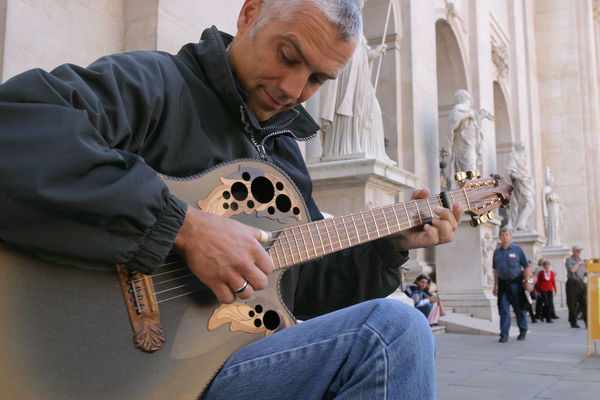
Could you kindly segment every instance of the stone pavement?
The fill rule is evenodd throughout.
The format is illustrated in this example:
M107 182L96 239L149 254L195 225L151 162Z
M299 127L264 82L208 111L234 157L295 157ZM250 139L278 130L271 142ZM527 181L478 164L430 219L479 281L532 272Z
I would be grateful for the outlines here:
M569 400L600 399L600 343L598 343L598 353L593 353L594 349L592 344L592 357L587 357L587 341L583 321L579 322L581 329L572 329L568 323L566 312L560 312L560 318L551 324L543 323L530 324L526 341L517 341L515 336L511 336L507 343L498 343L498 336L445 333L435 335L437 346L436 372L437 400L499 399L519 400L524 399L552 399Z

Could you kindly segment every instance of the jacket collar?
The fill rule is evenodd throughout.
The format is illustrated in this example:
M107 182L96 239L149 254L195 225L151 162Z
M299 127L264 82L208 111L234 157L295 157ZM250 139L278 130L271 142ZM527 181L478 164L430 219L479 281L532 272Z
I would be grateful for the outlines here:
M184 46L178 54L188 62L200 70L207 79L207 83L219 98L223 106L234 120L238 120L243 127L246 118L257 132L267 131L272 133L280 126L287 126L286 132L282 132L301 140L307 140L315 135L319 127L303 106L298 106L293 109L284 111L261 123L257 119L242 97L236 86L227 49L234 37L219 30L214 25L204 31L201 36L201 43ZM245 119L240 113L245 113Z

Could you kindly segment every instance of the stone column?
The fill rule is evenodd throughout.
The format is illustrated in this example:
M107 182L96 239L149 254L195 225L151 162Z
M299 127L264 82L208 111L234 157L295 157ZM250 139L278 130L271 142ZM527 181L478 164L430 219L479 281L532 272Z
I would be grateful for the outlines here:
M485 248L485 239L495 238L495 222L482 225L475 228L470 225L470 217L464 217L455 232L453 241L436 247L436 283L438 287L438 292L447 309L453 309L457 313L467 314L477 318L495 321L499 320L496 303L496 298L492 293L492 289L486 276L491 265L490 249Z

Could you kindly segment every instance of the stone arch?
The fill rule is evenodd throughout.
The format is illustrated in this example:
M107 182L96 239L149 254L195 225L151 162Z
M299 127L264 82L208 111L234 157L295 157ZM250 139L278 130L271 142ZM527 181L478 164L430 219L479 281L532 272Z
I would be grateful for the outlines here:
M496 155L496 173L505 174L504 170L514 141L511 126L508 103L505 89L498 81L494 81L493 85L494 105L495 127Z
M513 146L513 133L512 131L507 98L505 89L500 82L494 80L493 85L494 106L495 126L495 140L496 158L495 169L496 173L503 175L506 179L510 179L506 175L506 167L509 155ZM502 221L507 221L506 208L499 208L498 211Z
M439 127L439 136L440 162L445 161L446 167L442 169L443 163L440 164L441 180L441 186L446 189L449 188L451 179L449 161L449 143L450 137L448 119L449 114L455 103L454 94L457 90L462 89L469 90L469 84L463 54L454 30L447 21L443 19L438 19L435 26L436 38L437 72L437 83Z

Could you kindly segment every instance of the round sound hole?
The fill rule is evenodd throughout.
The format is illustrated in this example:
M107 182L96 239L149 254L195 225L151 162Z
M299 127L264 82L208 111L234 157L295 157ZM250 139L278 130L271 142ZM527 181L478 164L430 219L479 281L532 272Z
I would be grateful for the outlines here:
M288 212L291 208L291 202L290 198L286 195L281 194L276 197L276 206L279 211L284 213Z
M265 204L271 202L274 196L275 189L273 185L267 178L263 177L256 177L251 184L251 191L254 198L259 202Z
M248 190L245 184L244 184L240 182L235 182L231 187L231 193L234 198L238 201L242 201L246 199L248 195Z

